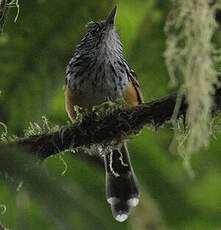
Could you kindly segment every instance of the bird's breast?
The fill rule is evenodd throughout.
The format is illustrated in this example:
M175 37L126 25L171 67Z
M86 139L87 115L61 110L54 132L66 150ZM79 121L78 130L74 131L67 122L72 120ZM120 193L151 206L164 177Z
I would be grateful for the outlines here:
M81 98L78 105L82 107L91 107L102 103L109 100L113 101L120 97L122 97L129 84L129 80L126 71L118 71L111 65L105 65L101 66L93 67L88 71L84 71L79 75L71 73L67 78L67 84L70 89L72 95L76 97ZM81 71L76 71L79 72Z

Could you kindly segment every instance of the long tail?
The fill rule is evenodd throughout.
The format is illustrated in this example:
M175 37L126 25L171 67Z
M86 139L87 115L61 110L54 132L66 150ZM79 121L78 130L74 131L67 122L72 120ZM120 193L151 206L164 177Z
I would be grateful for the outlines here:
M131 165L130 160L129 153L125 143L121 148L122 149L115 150L105 155L104 159L105 163L106 175L106 192L107 200L111 205L112 214L116 220L122 222L126 220L129 214L131 207L135 207L139 201L139 188L136 176Z

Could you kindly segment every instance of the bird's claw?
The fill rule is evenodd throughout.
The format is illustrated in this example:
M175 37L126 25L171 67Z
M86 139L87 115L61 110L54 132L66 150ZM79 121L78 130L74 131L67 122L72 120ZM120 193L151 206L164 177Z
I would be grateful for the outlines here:
M64 143L64 134L68 126L61 126L59 130L59 139L61 140L62 146Z

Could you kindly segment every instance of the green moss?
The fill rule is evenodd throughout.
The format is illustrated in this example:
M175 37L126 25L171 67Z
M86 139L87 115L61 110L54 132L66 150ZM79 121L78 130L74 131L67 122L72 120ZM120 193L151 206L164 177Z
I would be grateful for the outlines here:
M54 132L58 130L59 128L59 127L55 125L55 126L51 124L50 123L46 117L44 116L42 116L42 124L39 124L35 122L29 122L29 124L28 128L24 130L24 137L29 137L35 135L40 135L42 134Z

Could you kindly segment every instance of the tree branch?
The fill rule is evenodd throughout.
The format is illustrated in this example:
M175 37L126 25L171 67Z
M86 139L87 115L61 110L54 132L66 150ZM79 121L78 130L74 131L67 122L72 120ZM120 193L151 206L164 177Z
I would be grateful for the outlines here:
M21 146L33 154L43 159L55 154L71 148L75 148L84 146L86 147L90 147L95 144L107 145L112 144L116 144L121 140L127 139L128 136L137 134L146 125L152 125L157 128L171 119L176 104L177 94L175 93L154 101L126 109L122 109L118 108L102 116L96 112L92 112L84 116L82 121L66 127L63 130L63 141L61 140L59 131L40 135L37 135L4 145L15 146ZM221 110L221 89L217 89L214 98L215 103L214 112ZM177 118L185 116L187 108L188 107L183 96L179 110L177 114Z

